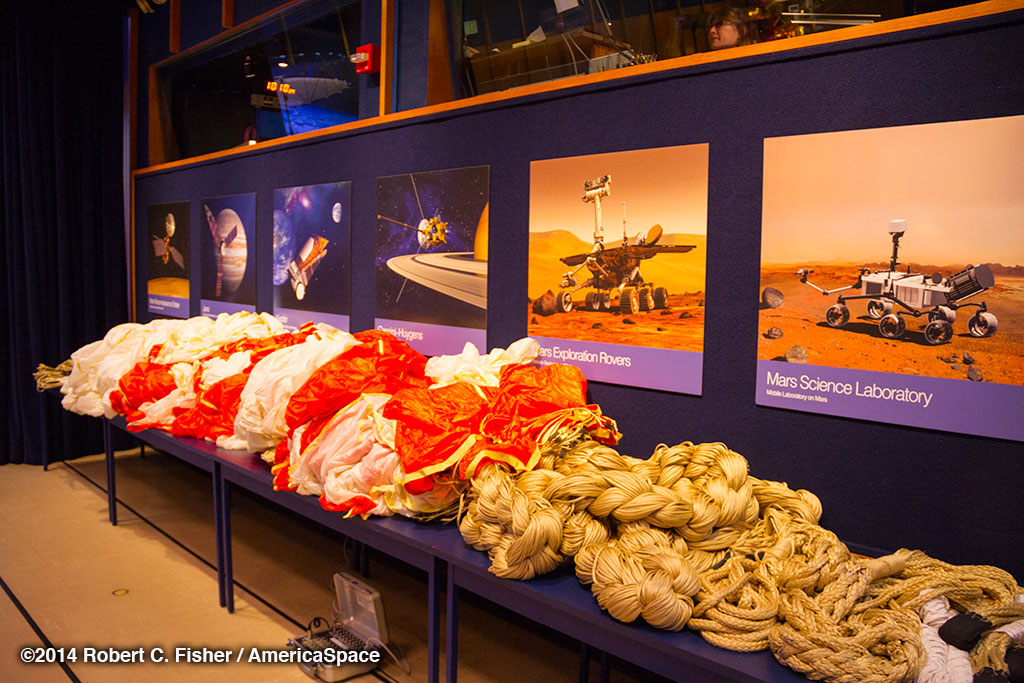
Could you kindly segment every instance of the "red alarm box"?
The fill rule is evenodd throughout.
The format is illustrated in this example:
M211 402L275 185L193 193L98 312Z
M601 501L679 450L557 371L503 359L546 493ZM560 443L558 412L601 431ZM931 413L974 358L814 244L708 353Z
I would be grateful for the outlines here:
M350 59L356 66L356 74L374 74L380 72L380 49L378 45L372 44L367 44L357 48L356 52L351 55Z

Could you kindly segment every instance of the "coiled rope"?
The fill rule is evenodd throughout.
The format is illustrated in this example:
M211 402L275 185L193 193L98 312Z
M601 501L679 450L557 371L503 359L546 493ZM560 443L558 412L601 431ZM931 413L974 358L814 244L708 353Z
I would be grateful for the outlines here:
M1013 602L1022 591L1009 574L991 566L956 567L907 549L878 560L856 560L834 534L819 526L821 504L812 493L750 476L746 459L719 443L659 446L649 460L631 459L578 433L545 442L537 469L514 476L495 464L476 475L463 503L459 526L466 543L489 554L492 573L505 578L528 579L574 560L577 575L611 616L626 623L641 618L656 628L676 631L688 626L716 646L743 652L770 648L780 662L815 679L847 682L913 680L925 661L918 610L940 596L1006 625L1020 610ZM1009 647L1005 634L987 634L977 652L978 663L1005 667L999 658Z

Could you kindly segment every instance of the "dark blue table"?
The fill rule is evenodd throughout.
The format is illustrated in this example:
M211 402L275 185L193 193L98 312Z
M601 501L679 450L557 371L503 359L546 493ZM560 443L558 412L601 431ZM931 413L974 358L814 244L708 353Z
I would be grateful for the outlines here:
M233 611L233 579L230 514L231 486L237 486L389 556L426 571L428 579L428 681L439 681L441 591L446 584L446 679L454 683L458 675L459 592L465 590L581 642L581 681L586 675L588 646L671 680L722 680L785 682L808 680L777 663L769 652L747 654L728 651L712 646L693 632L670 633L641 624L623 624L602 611L587 587L582 585L569 568L528 581L503 580L488 572L488 556L467 546L455 525L421 523L398 517L362 519L350 518L323 509L316 497L273 490L271 468L254 454L220 449L208 441L175 437L157 429L134 433L135 438L212 474L218 553L218 579L222 605ZM112 426L125 429L124 417L104 421L108 489L111 523L116 524L115 467L109 430ZM357 563L366 564L364 551Z

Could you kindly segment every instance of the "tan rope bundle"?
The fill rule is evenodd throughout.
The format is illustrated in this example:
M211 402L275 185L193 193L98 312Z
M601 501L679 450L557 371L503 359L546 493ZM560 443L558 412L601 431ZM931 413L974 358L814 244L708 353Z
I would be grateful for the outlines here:
M600 606L616 619L628 622L641 618L660 629L677 630L689 625L714 645L741 652L770 648L781 662L816 679L835 681L895 681L912 679L923 665L918 608L939 595L1002 624L1021 617L1024 606L1010 604L1021 590L1007 572L986 566L956 567L911 550L870 561L855 560L835 535L817 524L822 509L815 495L748 475L746 459L721 444L659 446L649 460L634 459L592 441L548 443L542 450L539 469L515 476L494 465L473 480L459 527L468 543L491 554L493 573L510 578L532 578L574 557L578 578L589 585ZM975 657L997 667L1007 648L1002 637L986 636Z
M65 378L71 374L73 367L73 360L67 359L57 366L53 367L43 364L39 364L36 371L33 375L36 385L37 391L41 392L49 389L62 388Z
M620 620L632 621L639 617L660 628L679 630L690 620L702 582L698 575L725 561L731 553L763 551L777 544L777 532L755 531L762 510L771 510L775 526L789 527L781 521L797 515L804 524L815 521L822 508L812 493L791 491L786 485L749 478L745 459L721 444L660 446L649 461L632 458L589 440L570 447L545 448L540 469L514 477L495 465L475 476L460 528L467 543L490 554L493 573L508 578L527 578L552 570L569 557L575 557L578 577L591 588L600 605ZM751 630L736 620L754 618L759 650L766 647L765 622L774 620L777 609L777 591L766 573L757 578L733 576L734 587L713 585L718 576L709 577L700 613L705 622L725 622L717 639L724 642L732 623L742 632ZM723 576L744 567L736 558ZM758 591L767 592L768 597L756 597ZM752 649L746 642L739 649Z

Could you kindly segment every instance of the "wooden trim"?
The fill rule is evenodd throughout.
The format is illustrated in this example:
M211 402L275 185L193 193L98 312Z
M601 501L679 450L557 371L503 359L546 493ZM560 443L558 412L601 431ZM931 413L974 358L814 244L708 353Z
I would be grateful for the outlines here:
M452 90L447 17L444 0L430 0L428 28L427 83L427 97L426 102L428 106L452 100Z
M381 24L380 67L379 90L380 94L379 107L380 116L385 116L393 113L394 63L395 0L381 0Z
M148 75L148 158L150 165L165 163L168 158L164 144L161 116L161 104L159 94L159 84L155 66L151 66Z
M138 136L138 111L139 81L138 66L139 62L138 41L139 10L130 8L129 12L128 79L128 92L129 104L128 108L129 140L129 167L133 172L137 166Z
M137 163L138 139L138 87L139 83L138 70L138 31L139 11L133 8L129 10L128 81L127 87L128 107L128 163L130 172L134 173ZM129 278L128 286L130 299L129 317L132 322L137 321L136 302L136 276L134 194L135 186L134 182L129 182Z
M221 24L224 29L233 29L235 25L235 7L234 0L222 0L221 5Z
M715 52L694 54L657 62L520 87L352 122L320 130L264 141L256 145L230 149L141 169L134 173L141 175L250 152L389 123L404 121L438 113L462 110L482 105L512 100L531 95L569 90L582 86L610 82L639 75L654 74L752 56L776 53L876 36L977 18L1024 9L1024 0L987 0L977 4L867 25L851 27ZM384 80L382 68L381 88L383 92ZM392 0L381 0L387 5Z
M169 0L169 51L173 54L179 53L181 49L181 0Z
M264 13L246 21L230 29L224 31L182 51L152 65L158 68L166 66L169 62L176 61L187 57L192 53L201 51L213 44L226 38L228 34L236 31L241 32L273 15L306 0L289 0L273 10ZM173 2L181 0L169 0Z

